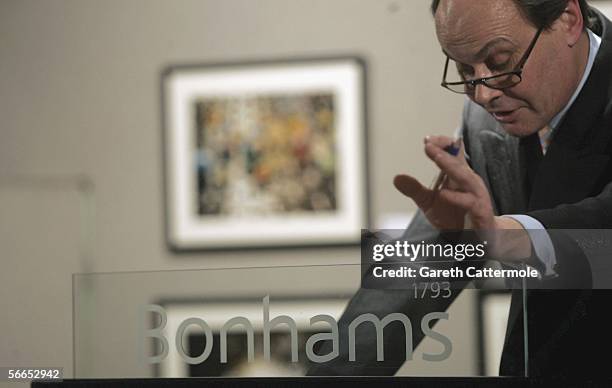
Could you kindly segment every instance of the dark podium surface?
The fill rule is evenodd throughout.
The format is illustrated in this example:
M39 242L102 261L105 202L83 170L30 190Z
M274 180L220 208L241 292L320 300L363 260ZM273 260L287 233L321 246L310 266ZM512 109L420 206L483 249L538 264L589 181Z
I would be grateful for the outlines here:
M612 379L562 379L498 377L385 377L314 377L310 378L204 378L134 379L86 379L64 380L60 382L33 382L32 387L46 388L51 387L144 387L148 388L163 387L177 387L181 388L202 387L255 387L259 388L270 387L338 387L342 388L357 387L373 387L396 388L402 387L419 388L441 387L451 388L492 387L500 388L511 387L612 387Z

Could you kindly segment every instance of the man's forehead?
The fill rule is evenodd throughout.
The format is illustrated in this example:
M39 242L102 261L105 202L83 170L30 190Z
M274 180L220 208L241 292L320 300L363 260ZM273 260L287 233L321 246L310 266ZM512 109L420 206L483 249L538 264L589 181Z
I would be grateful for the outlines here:
M475 17L482 22L486 21L485 16L489 19L500 18L498 19L512 18L523 15L515 0L488 0L484 1L468 0L441 0L437 8L434 19L443 21L445 24L452 23L456 21L461 21L470 17Z
M470 0L442 0L436 12L435 18L437 35L444 52L452 55L456 51L460 52L474 58L481 58L497 48L506 49L513 49L519 46L517 39L522 28L529 29L528 23L523 17L513 0L487 0L486 2Z
M516 50L517 46L514 41L506 37L501 36L499 37L494 37L484 43L475 49L477 50L469 54L471 58L468 62L475 61L479 61L483 60L488 56L497 52L512 51ZM445 55L456 61L460 62L465 60L465 58L456 58L454 51L462 51L460 50L453 50L453 46L451 45L447 48L443 46L442 51Z
M460 35L473 34L479 31L488 32L510 27L515 28L519 28L528 23L520 9L513 0L488 0L484 1L466 0L442 0L440 3L435 15L435 22L437 34L454 35Z

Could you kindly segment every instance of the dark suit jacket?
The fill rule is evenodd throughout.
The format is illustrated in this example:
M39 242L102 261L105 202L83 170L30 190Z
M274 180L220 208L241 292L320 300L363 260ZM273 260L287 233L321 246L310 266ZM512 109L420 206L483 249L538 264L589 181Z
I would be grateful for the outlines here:
M537 134L520 139L508 135L488 113L470 101L464 108L462 127L465 144L472 168L483 178L493 199L497 214L526 214L540 221L550 233L556 248L566 243L553 229L606 229L612 227L612 106L612 23L598 12L592 9L593 31L603 39L589 78L557 130L545 156L542 155ZM531 290L527 293L529 376L609 375L608 351L612 348L612 326L608 322L608 309L612 304L612 293L601 290L589 290L589 278L581 289L567 290ZM363 313L372 313L382 318L391 312L401 312L409 316L416 328L422 316L432 311L443 311L456 295L449 299L435 299L425 304L411 300L409 290L375 290L362 288L353 297L339 322L340 338L340 356L328 363L311 365L308 375L393 375L405 360L404 329L401 325L388 325L384 336L385 362L377 362L375 349L376 336L372 329L357 331L357 362L348 362L346 342L348 321ZM501 375L524 375L524 334L521 290L516 290L513 295L500 371ZM437 239L438 234L419 212L405 233L416 241ZM570 255L558 255L557 271L567 279L578 267L582 271L589 266ZM417 345L424 335L416 329L413 333L413 343ZM320 350L323 355L329 350L324 347Z

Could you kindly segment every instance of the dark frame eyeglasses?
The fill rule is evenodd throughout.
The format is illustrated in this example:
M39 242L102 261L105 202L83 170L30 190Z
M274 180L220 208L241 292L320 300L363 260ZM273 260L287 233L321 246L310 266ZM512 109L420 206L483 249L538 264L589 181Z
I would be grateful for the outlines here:
M488 77L455 82L446 82L450 58L447 54L441 86L453 92L461 94L473 94L477 85L481 84L490 88L500 90L512 87L516 85L522 81L522 75L523 69L543 29L541 28L537 30L535 37L532 40L526 51L513 71L508 72Z

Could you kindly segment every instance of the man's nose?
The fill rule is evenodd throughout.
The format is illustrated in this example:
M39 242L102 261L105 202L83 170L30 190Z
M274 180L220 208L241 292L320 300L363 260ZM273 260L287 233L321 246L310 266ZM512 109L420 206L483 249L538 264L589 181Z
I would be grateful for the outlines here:
M500 90L491 88L483 84L479 84L475 86L474 97L474 101L478 104L482 106L487 106L496 98L504 94L502 90Z

